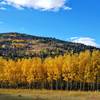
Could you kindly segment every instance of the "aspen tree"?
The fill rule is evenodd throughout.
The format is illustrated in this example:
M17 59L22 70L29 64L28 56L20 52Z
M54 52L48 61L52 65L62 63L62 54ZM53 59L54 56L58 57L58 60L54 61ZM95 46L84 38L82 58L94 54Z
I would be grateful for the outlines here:
M99 84L100 86L100 51L94 50L92 53L92 60L93 72L94 78L93 76L94 82L94 88L96 88L98 91L98 87L100 90ZM95 82L97 86L95 87Z

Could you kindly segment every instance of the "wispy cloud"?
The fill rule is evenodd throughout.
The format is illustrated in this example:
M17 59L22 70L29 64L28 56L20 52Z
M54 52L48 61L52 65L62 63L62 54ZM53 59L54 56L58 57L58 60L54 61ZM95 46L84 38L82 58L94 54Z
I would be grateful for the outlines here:
M100 47L100 45L96 43L95 39L88 37L74 37L70 38L70 40L71 42L80 43L87 45L98 47Z
M26 8L30 8L43 10L44 11L51 10L55 11L56 9L56 11L62 8L62 9L67 10L71 10L72 8L65 4L69 3L68 2L68 0L2 0L1 3L3 5L10 5L15 7L19 9Z
M4 7L0 7L0 10L6 10L6 8Z

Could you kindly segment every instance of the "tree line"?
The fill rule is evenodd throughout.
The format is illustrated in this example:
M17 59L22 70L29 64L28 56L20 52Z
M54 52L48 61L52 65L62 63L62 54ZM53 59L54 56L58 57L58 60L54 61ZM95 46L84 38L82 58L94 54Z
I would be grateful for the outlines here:
M18 88L37 89L42 89L61 90L99 90L100 92L100 51L96 50L95 50L92 52L88 51L80 52L79 54L77 53L67 53L62 56L63 55L61 55L54 57L50 57L43 59L37 57L26 59L23 58L23 59L12 60L12 59L7 60L3 58L0 58L0 88Z

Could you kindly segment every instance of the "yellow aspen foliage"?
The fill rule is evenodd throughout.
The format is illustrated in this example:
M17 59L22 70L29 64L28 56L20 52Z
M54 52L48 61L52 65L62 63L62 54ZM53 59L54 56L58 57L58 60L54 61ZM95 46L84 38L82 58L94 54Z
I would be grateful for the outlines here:
M62 72L63 80L66 81L71 81L71 68L70 70L71 66L71 55L69 54L67 55L66 55L64 59L64 63L62 67Z
M21 81L24 83L27 83L27 78L29 75L29 71L32 65L32 60L30 59L26 60L28 59L22 59L20 63L21 63L20 68L21 66L22 73L22 77Z
M88 63L87 60L88 62L87 53L88 55L88 51L84 51L86 52L81 52L79 55L79 67L78 65L79 69L79 78L80 82L85 82L85 78L84 80L85 74L85 70Z
M37 88L56 89L66 89L70 90L74 89L86 90L91 89L96 90L100 90L100 51L96 50L95 50L92 52L91 52L87 50L86 51L78 53L72 53L74 52L63 54L65 55L61 55L54 57L41 58L37 57L26 59L25 58L21 59L13 60L11 59L7 60L3 58L0 58L0 87L11 87L30 88Z
M41 70L42 63L40 58L33 58L31 62L31 66L28 72L28 76L27 79L28 83L41 81L42 79L42 68Z
M10 84L15 84L16 82L16 78L15 74L16 68L16 63L12 60L8 60L10 61L6 61L5 64L4 73L5 79L7 82L8 80Z
M94 50L92 53L92 65L93 73L91 73L95 76L93 78L94 80L95 83L96 81L100 83L100 51Z
M4 81L4 75L5 63L7 61L2 58L0 58L0 82Z
M85 66L84 64L85 68L84 75L85 82L90 83L88 82L92 82L93 79L92 74L92 66L91 57L91 53L89 51L85 51L84 55L85 55L84 59L86 60L84 60Z

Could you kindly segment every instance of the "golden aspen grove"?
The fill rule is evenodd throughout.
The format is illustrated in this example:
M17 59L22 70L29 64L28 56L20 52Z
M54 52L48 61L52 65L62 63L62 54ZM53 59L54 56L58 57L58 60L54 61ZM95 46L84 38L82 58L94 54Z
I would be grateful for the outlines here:
M13 88L32 89L42 89L61 90L87 90L85 91L92 90L96 90L100 91L100 52L99 50L95 50L92 52L88 51L80 52L79 54L77 53L66 53L65 55L61 56L61 55L54 57L48 57L43 59L38 57L31 58L27 59L26 58L20 59L15 60L9 59L0 58L0 88Z

